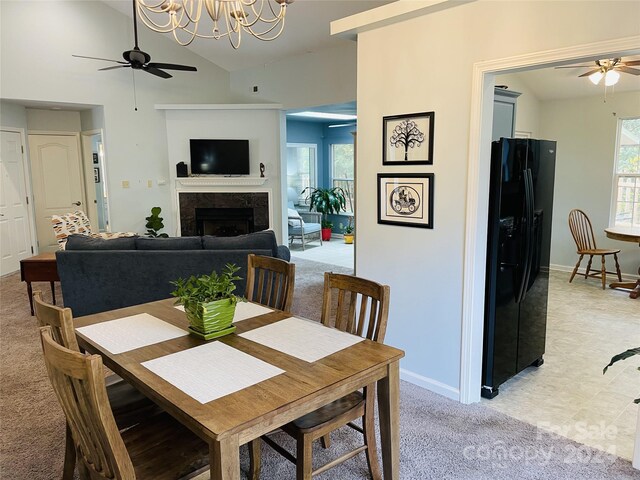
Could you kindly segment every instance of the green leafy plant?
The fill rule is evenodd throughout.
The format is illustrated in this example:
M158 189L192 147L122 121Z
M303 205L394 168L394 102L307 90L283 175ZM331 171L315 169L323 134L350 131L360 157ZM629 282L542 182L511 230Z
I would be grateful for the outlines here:
M605 366L603 370L603 374L605 374L609 367L615 363L619 361L624 360L631 357L635 355L640 355L640 347L635 347L637 348L632 348L625 351L612 357L608 365ZM640 398L634 400L635 404L640 404ZM638 367L639 372L640 371L640 367Z
M210 275L192 276L185 280L181 278L171 283L177 288L170 294L177 298L175 303L184 306L185 310L196 312L201 304L212 302L218 300L229 299L233 305L243 298L234 294L236 287L234 282L241 279L236 273L241 268L234 264L226 264L223 270L219 275L215 270Z
M149 237L158 238L168 238L168 234L164 233L159 233L160 230L164 228L163 218L159 216L161 212L161 207L153 207L151 210L151 215L144 219L148 221L145 226L147 229L146 235Z
M343 228L343 233L347 235L352 235L354 231L354 228L352 224L352 218L354 217L349 217L349 219L347 224L345 227L341 222L339 225L342 230Z
M307 200L310 210L314 210L322 214L322 228L332 228L333 224L328 221L327 214L337 214L346 209L346 196L344 191L341 187L325 188L320 188L306 187L301 193L308 192Z

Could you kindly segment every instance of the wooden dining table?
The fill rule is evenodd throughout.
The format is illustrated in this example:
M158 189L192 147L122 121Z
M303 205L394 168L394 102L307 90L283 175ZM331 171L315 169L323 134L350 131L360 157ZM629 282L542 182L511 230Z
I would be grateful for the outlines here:
M281 369L283 373L251 386L203 404L143 366L144 362L202 345L206 342L191 335L176 338L115 355L77 331L79 345L88 352L102 355L105 365L137 388L180 422L209 444L211 480L240 480L239 447L289 422L360 388L376 382L384 479L399 479L399 362L405 353L396 348L365 340L311 363L244 338L240 334L287 318L292 315L279 311L269 313L237 322L236 332L216 340ZM188 325L185 313L175 308L173 298L77 318L74 322L76 328L139 314L146 313L186 330Z
M640 246L640 228L636 227L609 227L604 229L606 236L611 239L636 243ZM610 288L617 288L630 289L631 291L629 295L630 298L635 299L640 298L640 266L638 269L639 278L634 282L615 282L610 284Z

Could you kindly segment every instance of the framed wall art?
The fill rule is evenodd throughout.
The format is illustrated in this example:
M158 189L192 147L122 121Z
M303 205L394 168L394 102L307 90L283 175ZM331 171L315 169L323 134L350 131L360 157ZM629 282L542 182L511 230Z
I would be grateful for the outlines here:
M434 112L418 113L383 117L383 165L429 165L433 164L433 150Z
M433 229L433 206L434 174L430 173L418 174L377 174L378 182L378 224L398 225Z

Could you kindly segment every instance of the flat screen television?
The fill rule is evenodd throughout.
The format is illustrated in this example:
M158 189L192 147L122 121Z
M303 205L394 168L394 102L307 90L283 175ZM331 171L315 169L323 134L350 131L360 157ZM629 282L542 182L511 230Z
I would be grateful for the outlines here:
M190 139L191 173L196 175L201 174L226 175L249 175L250 171L249 144L249 140L209 139Z

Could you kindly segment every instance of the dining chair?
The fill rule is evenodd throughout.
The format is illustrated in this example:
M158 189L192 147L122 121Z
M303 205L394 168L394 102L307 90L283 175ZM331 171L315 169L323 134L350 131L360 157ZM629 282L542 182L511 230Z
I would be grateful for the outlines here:
M381 475L376 446L374 414L375 400L375 384L370 384L361 391L357 391L343 397L282 427L284 431L297 440L296 458L267 435L262 437L265 442L290 461L296 464L297 480L307 480L365 451L370 475L375 480L381 479ZM321 320L323 324L376 342L383 343L387 325L390 291L389 287L369 280L353 276L325 272L323 302ZM328 448L330 444L329 437L330 432L346 425L363 434L365 444L314 470L312 466L312 442L321 438L323 447ZM359 418L362 420L362 428L352 422Z
M295 264L277 258L257 255L249 253L247 265L247 278L245 296L247 300L258 303L265 306L289 312L292 306L295 278Z
M106 387L102 359L99 355L87 355L64 347L55 340L52 326L39 328L47 371L56 395L66 417L77 453L79 477L83 480L108 479L132 480L136 479L165 480L183 478L206 468L208 461L209 449L207 444L165 413L150 417L123 431L119 431L109 404Z
M109 403L119 429L124 429L134 425L144 418L160 413L162 410L154 403L132 386L115 374L109 374L105 379ZM41 327L51 327L52 338L60 345L73 351L80 352L75 333L71 309L58 307L44 302L40 290L33 293L35 315ZM63 472L63 480L72 480L75 464L75 447L67 424L65 457Z
M589 255L589 259L584 276L586 280L587 277L601 278L602 284L602 288L605 289L607 273L613 274L617 274L618 281L622 281L617 255L620 251L619 249L603 249L597 248L592 226L589 218L586 213L579 209L573 209L569 214L568 222L570 230L577 247L577 252L580 256L571 275L569 282L571 283L577 272L582 260L585 255ZM608 255L613 255L617 272L607 272L605 266L605 257ZM595 270L590 274L592 262L594 256L601 256L601 269L598 271Z

